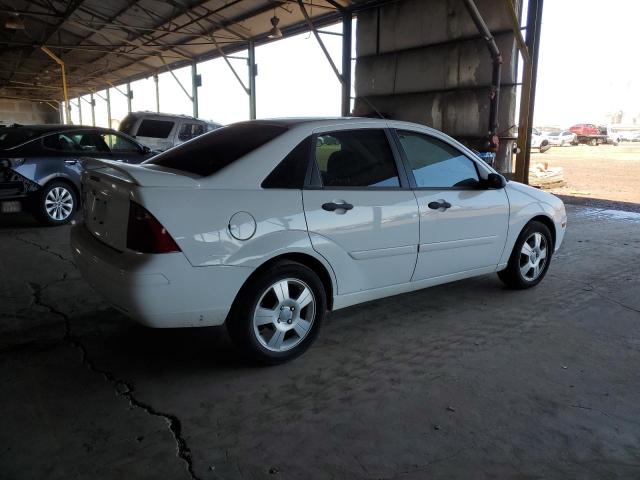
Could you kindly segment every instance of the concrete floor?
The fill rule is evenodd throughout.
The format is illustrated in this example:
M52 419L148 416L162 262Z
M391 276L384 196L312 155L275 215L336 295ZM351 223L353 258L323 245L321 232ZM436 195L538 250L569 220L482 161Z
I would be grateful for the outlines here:
M569 228L565 243L542 284L526 292L504 290L494 274L350 308L331 315L317 344L296 362L273 368L253 368L237 356L222 329L155 331L136 326L106 304L84 283L69 260L66 228L38 228L26 216L6 217L0 227L0 306L2 318L0 325L0 478L21 479L310 479L557 478L640 478L640 214L569 206Z

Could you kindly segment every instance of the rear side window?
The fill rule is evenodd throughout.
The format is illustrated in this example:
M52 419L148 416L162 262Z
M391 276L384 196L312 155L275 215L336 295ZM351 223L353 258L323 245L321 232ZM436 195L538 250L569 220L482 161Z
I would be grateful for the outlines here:
M287 128L283 126L257 123L241 123L221 128L200 136L192 141L173 148L144 163L158 165L203 176L208 176L213 174L237 160L267 143L285 132Z
M309 158L312 138L310 136L295 147L280 163L269 175L262 183L262 188L269 189L302 189L304 184Z
M167 138L173 128L174 122L170 121L156 120L148 119L144 119L140 124L136 135L139 136L153 138Z
M6 149L14 147L28 141L33 138L37 137L37 131L22 128L18 129L10 127L6 127L0 131L0 149Z
M399 187L400 183L394 157L384 131L380 129L357 129L340 131L318 135L315 150L315 160L321 176L323 186L336 188L349 187L369 187L373 188L388 187Z

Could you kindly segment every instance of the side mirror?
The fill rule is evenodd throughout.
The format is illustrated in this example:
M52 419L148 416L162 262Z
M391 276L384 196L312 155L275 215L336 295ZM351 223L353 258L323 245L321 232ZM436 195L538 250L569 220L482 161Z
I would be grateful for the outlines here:
M489 173L487 178L485 184L487 188L496 189L504 188L506 185L506 179L502 175L495 173Z
M142 148L142 152L143 154L147 154L151 153L151 150L149 146L143 145Z

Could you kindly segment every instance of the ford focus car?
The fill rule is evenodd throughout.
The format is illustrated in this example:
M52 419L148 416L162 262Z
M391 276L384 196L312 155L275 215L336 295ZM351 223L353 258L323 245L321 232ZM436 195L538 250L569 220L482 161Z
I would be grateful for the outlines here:
M78 207L82 166L88 159L95 158L135 163L139 163L153 156L150 150L124 134L109 129L67 125L16 125L0 129L0 211L4 213L19 211L25 207L31 211L38 220L47 225L60 225L70 221Z
M251 121L223 127L161 154L138 166L107 162L83 174L84 222L72 228L72 254L83 276L119 310L150 327L194 327L226 324L233 340L256 360L276 364L301 354L315 339L326 311L465 278L496 272L510 288L529 288L541 282L565 234L566 215L563 203L557 197L516 182L508 182L460 143L438 131L417 124L372 119L342 118Z

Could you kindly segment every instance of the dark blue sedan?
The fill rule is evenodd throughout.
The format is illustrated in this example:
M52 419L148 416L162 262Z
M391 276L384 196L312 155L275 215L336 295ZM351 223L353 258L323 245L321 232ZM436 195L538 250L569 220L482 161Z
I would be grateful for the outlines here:
M14 125L0 129L0 212L5 213L15 212L24 209L31 211L38 220L47 225L61 225L71 220L77 210L80 198L80 182L83 163L92 158L114 160L130 163L140 163L153 155L150 149L125 134L107 128L66 125Z

